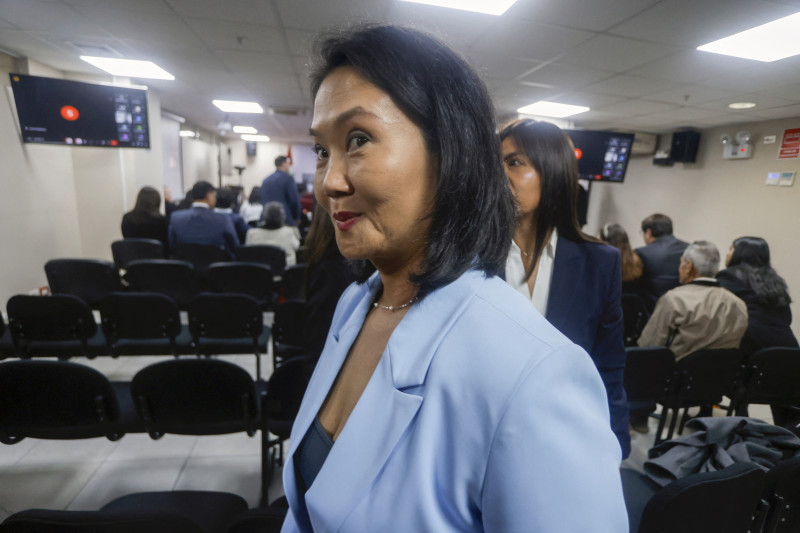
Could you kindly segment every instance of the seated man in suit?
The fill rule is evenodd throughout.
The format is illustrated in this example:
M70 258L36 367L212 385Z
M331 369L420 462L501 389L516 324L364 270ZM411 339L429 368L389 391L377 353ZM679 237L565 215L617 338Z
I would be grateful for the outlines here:
M240 242L232 221L228 215L214 212L213 209L216 204L216 189L209 183L205 181L199 181L193 187L190 193L193 200L191 208L174 212L170 218L169 233L169 242L171 250L181 244L204 244L222 247L233 257L233 251L239 246Z
M234 211L233 207L235 200L235 196L232 190L223 188L217 191L217 201L213 211L226 215L231 218L238 237L240 242L244 242L247 231L250 227L242 216Z
M696 241L687 247L680 260L679 275L681 286L669 291L660 298L638 341L639 346L669 346L677 360L693 352L703 349L737 348L748 326L748 316L746 304L733 293L721 287L714 277L719 270L720 256L715 245L707 241Z
M688 244L674 237L672 220L667 216L657 213L646 217L642 222L641 228L646 246L635 249L642 261L643 272L641 277L645 302L648 306L648 310L652 310L660 296L679 285L678 268L681 257Z

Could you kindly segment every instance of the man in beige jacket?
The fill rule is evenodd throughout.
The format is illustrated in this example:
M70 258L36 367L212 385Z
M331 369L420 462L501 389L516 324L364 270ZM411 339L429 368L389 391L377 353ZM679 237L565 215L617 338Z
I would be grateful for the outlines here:
M687 247L681 258L679 270L680 285L661 296L638 341L639 346L667 346L675 353L676 360L701 349L737 348L748 326L748 315L745 303L731 292L719 286L715 276L719 269L720 255L715 245L707 241L696 241Z

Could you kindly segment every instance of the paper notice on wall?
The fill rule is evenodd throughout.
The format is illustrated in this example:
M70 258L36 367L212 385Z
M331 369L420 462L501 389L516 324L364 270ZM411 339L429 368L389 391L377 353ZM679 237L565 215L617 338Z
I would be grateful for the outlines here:
M784 130L782 141L779 151L778 158L783 159L798 158L800 155L800 128L796 128L792 129L788 129Z
M792 186L794 182L795 175L795 171L789 171L785 172L781 172L778 185L781 186Z

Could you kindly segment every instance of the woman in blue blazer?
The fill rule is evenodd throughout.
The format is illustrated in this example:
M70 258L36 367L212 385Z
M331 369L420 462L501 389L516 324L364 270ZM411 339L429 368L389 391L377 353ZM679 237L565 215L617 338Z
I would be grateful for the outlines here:
M321 63L311 81L315 98L312 131L317 158L314 194L333 220L338 247L346 258L371 263L378 271L348 288L338 304L325 345L294 424L282 480L290 509L283 532L541 532L624 533L628 528L618 469L621 454L609 426L604 388L587 354L552 327L520 296L497 276L503 269L513 222L513 202L503 174L490 99L481 81L466 63L440 42L418 31L387 26L364 26L321 42Z
M621 303L621 267L619 250L581 232L577 220L577 161L574 147L566 133L551 123L522 119L509 124L500 131L501 148L505 169L518 206L516 226L507 261L505 279L520 293L527 298L548 321L571 340L590 354L604 382L610 411L611 426L618 439L624 458L630 454L629 413L623 382L623 377L626 358Z

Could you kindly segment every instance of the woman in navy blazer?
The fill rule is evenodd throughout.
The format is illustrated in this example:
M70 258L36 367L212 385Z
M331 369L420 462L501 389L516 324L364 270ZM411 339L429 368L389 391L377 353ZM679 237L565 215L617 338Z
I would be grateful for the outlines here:
M418 31L388 26L364 26L321 42L321 63L311 81L315 99L312 132L317 159L314 194L333 220L338 247L346 258L371 263L378 271L369 277L365 271L340 299L325 346L294 423L283 481L290 509L283 532L542 532L622 533L628 530L618 468L621 453L609 426L604 388L587 354L552 327L496 275L502 271L513 225L513 201L503 175L490 98L478 76L446 46Z
M621 305L621 267L619 251L582 232L577 223L577 161L574 147L566 133L551 123L522 119L507 124L500 132L501 148L505 169L518 206L516 226L507 261L506 280L537 307L547 320L571 340L590 354L603 380L606 389L612 428L617 437L624 457L630 454L629 413L623 382L623 377L626 358Z

